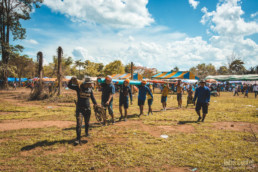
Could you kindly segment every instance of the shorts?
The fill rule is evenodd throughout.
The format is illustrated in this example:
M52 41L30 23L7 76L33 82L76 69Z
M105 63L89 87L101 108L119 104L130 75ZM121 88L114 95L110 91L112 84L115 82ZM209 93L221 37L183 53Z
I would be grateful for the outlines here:
M129 106L129 97L127 96L123 96L119 98L119 106L120 106L124 105L124 109L125 107L127 109Z
M207 114L208 112L208 104L206 103L197 103L196 106L195 110L198 111L200 111L202 109L203 114Z
M182 100L182 93L177 93L177 101L178 101Z
M106 102L102 100L101 104L104 108L105 110L108 109L109 114L112 115L113 113L113 99L112 99L109 104L109 105L104 104L106 103Z
M144 105L145 104L145 100L142 100L138 99L138 106Z
M153 103L153 99L148 99L148 104L150 107Z
M161 103L167 102L167 96L162 96L161 99Z

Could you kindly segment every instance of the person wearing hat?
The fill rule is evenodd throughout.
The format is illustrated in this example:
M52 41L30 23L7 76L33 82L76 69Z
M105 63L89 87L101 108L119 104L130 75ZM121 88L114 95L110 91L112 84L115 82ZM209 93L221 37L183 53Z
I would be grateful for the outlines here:
M109 114L112 118L112 122L113 124L115 123L114 118L113 109L112 104L113 106L113 96L115 93L115 88L113 84L112 83L112 78L109 76L108 75L105 79L105 83L101 84L102 89L102 93L101 102L102 105L105 109L105 113L106 111L106 107L108 110Z
M85 128L85 134L87 138L89 135L88 131L89 127L89 123L91 114L90 99L91 99L95 107L96 105L97 107L97 103L93 93L92 86L92 82L90 78L85 78L85 81L80 85L75 77L72 77L68 84L68 88L69 88L76 91L77 93L76 113L76 118L77 124L76 128L77 138L75 142L75 145L77 145L81 143L81 133L82 123L82 119L84 116Z
M146 81L142 81L141 84L141 86L139 86L138 101L138 105L140 109L140 111L139 118L142 114L143 116L143 109L146 98L147 92L152 98L153 100L153 96L150 90L146 85L147 83Z
M167 84L164 84L164 88L162 90L161 102L163 107L163 111L166 111L166 108L167 96L169 92L169 88L168 88Z
M199 117L197 121L198 123L201 119L203 123L204 121L204 120L208 112L208 108L210 100L210 92L209 88L205 86L205 80L201 80L200 83L200 87L197 88L195 92L195 95L193 101L195 106L195 102L197 98L197 101L196 108L195 108L197 113ZM200 111L202 109L203 116L201 118Z
M132 99L133 101L132 96L131 89L129 85L130 81L129 79L126 79L123 84L123 86L122 84L120 88L119 103L119 109L121 116L119 119L120 122L123 119L122 106L124 106L124 114L125 112L124 120L127 121L127 110L129 106L129 97L130 95L131 106L132 104Z

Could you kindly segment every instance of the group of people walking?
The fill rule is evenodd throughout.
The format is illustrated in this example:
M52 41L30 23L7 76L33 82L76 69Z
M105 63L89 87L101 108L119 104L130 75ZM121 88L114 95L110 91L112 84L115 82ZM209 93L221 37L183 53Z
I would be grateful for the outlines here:
M77 137L74 145L80 144L81 140L82 117L84 118L85 126L85 137L91 136L89 134L89 124L91 113L90 98L94 105L94 109L97 105L97 102L95 98L92 86L92 82L90 78L85 78L84 82L81 84L78 83L77 79L73 77L69 82L68 85L69 88L77 92L76 113L76 118L77 124L76 129ZM194 105L197 99L196 110L198 117L198 123L201 119L203 122L208 112L208 108L210 99L210 92L209 88L205 86L205 81L202 80L200 83L200 87L196 88L195 95L192 99ZM112 82L112 78L109 76L107 76L104 83L101 84L102 91L101 100L101 104L107 114L107 110L111 118L112 125L115 123L114 117L113 106L113 97L115 93L115 87ZM130 80L126 79L122 85L120 85L119 94L119 106L120 116L119 121L127 121L127 117L129 105L129 98L131 106L133 103L133 99L132 92L130 86ZM148 115L153 114L152 111L153 96L152 89L149 83L147 87L147 81L142 81L139 87L138 100L139 111L140 109L139 117L144 114L144 107L146 99L148 103ZM163 111L166 111L167 98L169 91L167 84L165 84L162 91L161 102L163 107ZM177 95L178 107L181 108L182 106L182 89L184 85L183 85L179 79L177 86ZM188 92L188 96L193 94L190 86ZM203 115L201 116L200 110L202 109ZM124 108L124 114L122 113Z

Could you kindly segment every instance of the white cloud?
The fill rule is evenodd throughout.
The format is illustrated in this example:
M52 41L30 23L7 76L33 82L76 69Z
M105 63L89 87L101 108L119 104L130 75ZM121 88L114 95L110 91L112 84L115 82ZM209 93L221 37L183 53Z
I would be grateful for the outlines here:
M37 51L42 50L46 62L52 62L52 56L56 54L56 48L62 45L65 55L71 56L76 60L89 60L106 64L115 60L120 60L125 64L133 61L135 64L149 67L154 67L161 71L171 70L174 66L178 66L182 70L189 70L190 67L195 66L200 63L211 63L217 67L226 63L228 58L233 52L239 56L245 59L246 68L257 65L258 44L246 36L257 33L256 27L257 23L253 21L246 22L242 17L244 11L242 10L238 0L220 0L215 11L208 12L206 7L202 8L203 16L201 22L208 27L210 39L206 40L199 36L191 37L185 33L173 31L172 33L169 28L165 26L151 26L142 28L118 29L113 30L102 25L91 25L90 29L82 25L75 23L71 24L76 28L77 32L63 31L35 30L35 35L43 35L44 39L36 38L40 41ZM45 38L53 38L50 40ZM33 52L32 54L37 54Z
M127 28L136 27L141 28L145 26L148 26L155 21L151 16L146 7L148 0L122 0L124 1L118 0L63 0L65 1L57 0L45 0L44 3L46 5L54 11L64 14L69 17L74 21L81 21L89 23L106 25L118 28Z
M201 24L206 24L209 28L208 32L212 35L209 40L211 46L221 49L223 53L221 57L225 57L225 54L230 55L230 51L236 53L237 55L245 60L246 66L252 66L257 65L258 57L257 58L258 50L258 45L251 39L245 37L258 33L258 23L255 21L251 21L247 22L241 17L244 13L241 7L241 0L222 0L218 3L215 11L208 12L208 10L205 6L201 9L204 14L201 20Z
M251 14L250 17L253 18L257 16L258 16L258 12Z
M80 60L85 61L87 59L88 55L88 51L82 47L76 47L72 52L73 55L75 60Z
M195 10L200 2L195 0L189 0L189 3Z
M25 42L30 44L37 45L39 43L35 40L31 39L27 40L25 40Z
M258 33L258 25L255 21L245 22L243 18L240 17L244 14L244 11L241 9L240 0L222 0L217 4L216 11L208 12L207 8L205 7L202 8L202 11L204 14L201 20L201 23L204 24L208 23L210 30L222 36L246 36Z

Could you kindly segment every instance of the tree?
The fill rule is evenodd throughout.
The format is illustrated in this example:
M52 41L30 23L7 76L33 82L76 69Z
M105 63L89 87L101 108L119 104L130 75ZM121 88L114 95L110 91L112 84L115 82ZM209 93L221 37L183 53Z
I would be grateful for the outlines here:
M239 57L238 57L236 53L233 52L232 55L227 58L228 64L229 73L232 74L244 74L246 71L245 67L242 65L244 65L244 61Z
M208 74L208 70L207 72L205 63L201 64L198 64L196 68L197 68L197 75L200 79L204 79Z
M228 68L225 66L220 66L220 67L217 72L219 73L217 74L224 75L228 74Z
M155 68L149 68L141 66L133 66L134 72L134 73L138 73L142 75L143 77L148 78L152 78L150 77L154 75L157 74L157 69Z
M75 66L79 68L79 77L77 78L81 78L81 72L80 74L81 68L82 67L84 67L85 63L83 62L80 61L82 60L76 60L75 62Z
M229 64L229 69L232 74L244 74L246 71L245 67L243 66L244 62L242 60L238 59L237 59L233 61L232 61L230 65Z
M121 61L120 60L116 60L116 61L110 63L105 66L104 71L104 75L120 74L126 73L125 72L124 67Z
M208 75L216 75L217 73L215 66L211 64L207 64L209 65L206 65L206 69L208 73Z
M131 73L131 63L127 63L129 64L125 65L125 73Z
M177 72L179 71L179 68L176 66L170 71Z
M217 73L214 65L210 64L206 65L204 62L203 64L199 64L195 67L190 68L190 72L191 72L197 76L201 79L204 79L206 76L211 75L215 75Z
M256 67L250 67L250 69L246 71L246 74L258 74L258 66L254 66Z
M14 41L18 39L25 39L26 29L21 27L20 19L27 20L31 19L30 18L30 13L32 10L34 4L38 9L40 2L41 4L43 0L0 0L0 38L0 42L1 50L3 75L4 87L7 88L8 86L7 79L8 75L7 70L11 52L12 51L12 47L14 47L9 44L10 38L11 35Z
M62 62L61 69L63 76L71 75L75 75L76 74L75 69L76 71L75 67L72 67L73 61L71 57L62 57ZM50 77L55 77L57 72L58 66L58 60L57 56L53 56L53 63L49 63L48 65L44 66L44 75Z
M196 67L192 67L192 69L191 67L189 71L192 73L197 76L198 72L197 74L197 70Z
M30 75L28 74L34 72L34 64L33 60L26 55L21 55L17 53L15 56L11 56L10 61L10 65L15 66L15 73L16 73L15 77L18 76L20 83L21 86L21 78L24 77L30 77L34 75Z
M103 71L104 67L103 63L98 63L92 62L88 60L86 60L85 63L85 69L84 73L89 76L103 76Z
M10 77L17 77L16 68L15 66L11 65L5 66L0 60L0 71L2 71L6 70ZM3 77L4 73L2 72L0 72L0 77L3 78L4 76Z

